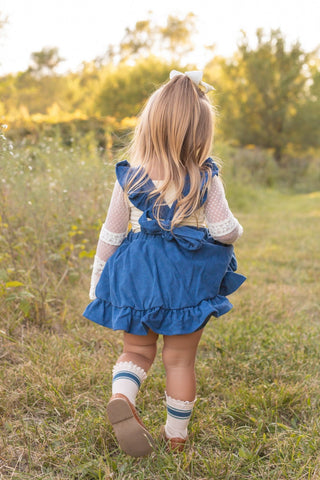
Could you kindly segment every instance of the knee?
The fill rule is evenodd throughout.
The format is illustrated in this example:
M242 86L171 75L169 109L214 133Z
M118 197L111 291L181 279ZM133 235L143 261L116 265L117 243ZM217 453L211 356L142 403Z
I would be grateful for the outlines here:
M135 345L127 344L125 345L123 353L126 354L131 354L139 356L145 362L152 364L155 358L157 351L157 346L156 342L151 344L143 345Z
M145 356L152 364L154 360L157 352L157 345L155 342L154 344L148 345L147 344L146 349L144 353Z
M185 350L178 350L164 346L162 352L162 358L164 366L166 370L172 368L189 368L194 367L195 361L195 357L192 353Z

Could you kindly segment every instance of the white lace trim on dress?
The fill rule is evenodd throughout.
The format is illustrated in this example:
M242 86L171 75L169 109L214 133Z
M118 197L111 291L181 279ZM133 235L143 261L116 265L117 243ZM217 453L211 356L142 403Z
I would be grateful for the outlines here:
M89 298L93 300L96 298L95 293L96 286L106 263L106 262L102 260L96 255L95 254L94 261L92 268L91 282L90 287Z
M105 243L112 245L119 246L122 242L126 236L126 232L122 233L115 233L110 231L106 228L105 224L103 224L99 237L99 239Z
M93 266L93 273L101 274L106 263L106 262L102 260L96 255L95 254Z
M238 227L239 223L235 217L234 216L230 216L225 220L220 222L212 223L208 223L208 227L210 234L213 238L225 236L234 230Z

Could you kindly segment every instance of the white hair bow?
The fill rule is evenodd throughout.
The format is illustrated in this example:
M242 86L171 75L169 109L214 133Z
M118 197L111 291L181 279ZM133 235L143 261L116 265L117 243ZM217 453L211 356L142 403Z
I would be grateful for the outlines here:
M215 89L214 87L202 81L203 73L202 71L190 71L183 73L176 70L172 70L170 73L170 79L178 75L185 75L193 81L197 86L202 85L205 89L205 93Z

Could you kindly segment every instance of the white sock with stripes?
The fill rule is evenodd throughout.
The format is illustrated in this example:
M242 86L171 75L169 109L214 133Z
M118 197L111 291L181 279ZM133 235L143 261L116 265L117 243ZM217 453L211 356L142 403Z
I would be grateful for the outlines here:
M172 398L165 393L166 397L167 411L167 419L165 427L166 438L179 438L186 439L188 435L187 429L189 423L193 408L196 398L193 402L177 400Z
M135 400L140 387L143 380L147 377L147 373L140 367L136 365L131 361L129 362L120 362L116 364L113 368L112 395L120 393L126 396L130 401L135 406Z

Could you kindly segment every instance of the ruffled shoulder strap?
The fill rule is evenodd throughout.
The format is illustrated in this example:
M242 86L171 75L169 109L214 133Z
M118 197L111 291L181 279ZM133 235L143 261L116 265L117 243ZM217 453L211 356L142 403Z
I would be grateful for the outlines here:
M216 164L210 156L205 162L205 165L209 166L209 172L207 171L203 174L203 176L201 184L201 189L203 190L208 180L209 173L211 171L211 176L214 177L214 176L219 174L219 170ZM202 205L206 202L208 193L207 187L203 194L201 200L201 205Z
M136 175L135 181L144 180L141 186L133 191L128 193L128 197L132 204L139 209L143 211L152 211L155 200L159 195L154 195L150 198L150 194L155 188L155 187L151 179L145 175L144 170L140 170L138 175ZM136 172L136 168L130 166L128 161L124 160L117 163L116 166L116 177L123 190Z
M155 195L150 198L149 194L155 187L151 179L147 178L142 187L139 188L133 192L129 193L129 199L137 208L143 211L147 210L151 211L155 201L159 194ZM119 183L123 190L136 172L136 168L130 166L129 162L126 160L116 163L116 176ZM210 167L203 175L201 186L201 190L207 182L210 170L212 177L218 175L219 169L211 157L209 157L204 163ZM165 205L161 208L164 216L173 215L176 202L171 207L171 208ZM183 191L183 195L185 196L189 193L190 187L190 181L187 174ZM207 189L202 196L201 206L203 205L207 198ZM144 172L142 169L137 177L137 180L144 178Z
M130 171L131 170L131 166L127 160L124 160L117 163L115 169L117 179L122 188L123 189L124 189L130 178L132 174Z
M213 178L216 174L218 177L219 172L219 168L218 167L211 157L207 158L204 164L209 166L211 170L212 176Z

